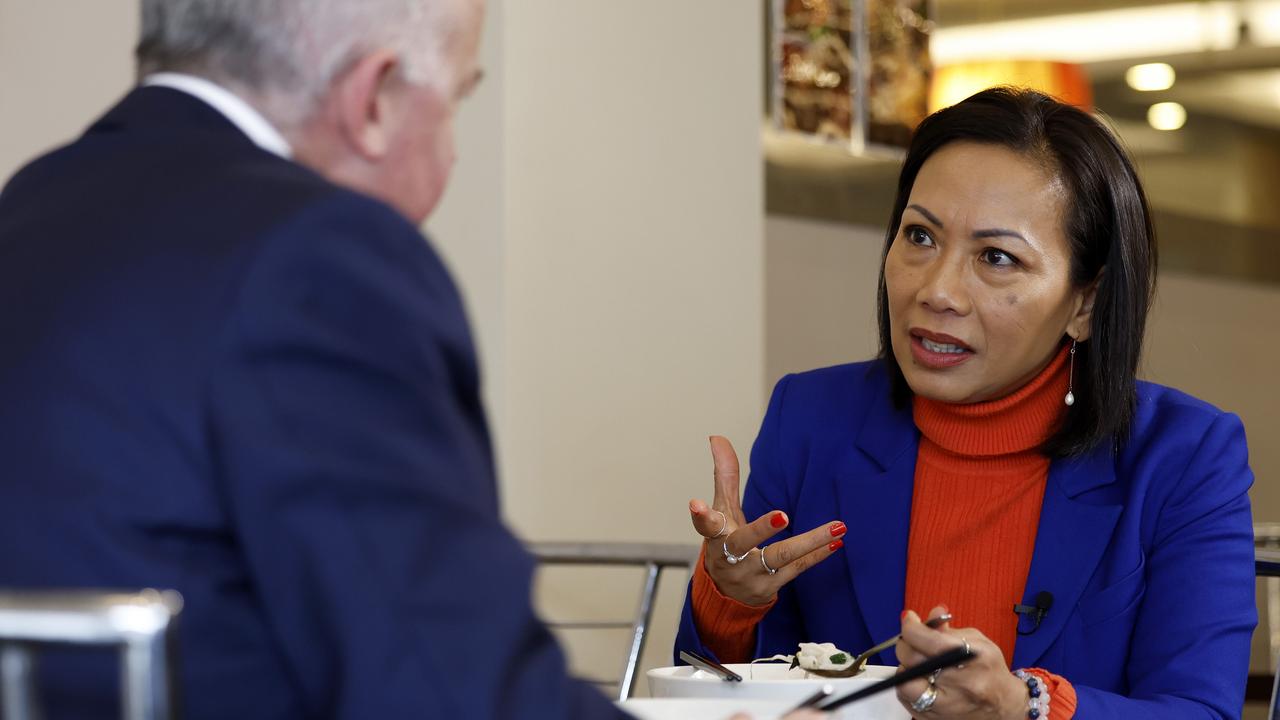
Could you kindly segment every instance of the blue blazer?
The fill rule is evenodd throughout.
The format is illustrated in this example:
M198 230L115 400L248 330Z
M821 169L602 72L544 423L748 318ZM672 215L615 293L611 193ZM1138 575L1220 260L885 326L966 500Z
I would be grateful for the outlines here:
M136 89L74 143L26 166L0 192L0 572L0 587L155 587L178 589L186 600L180 628L180 694L185 718L562 718L622 716L600 694L566 677L562 653L529 607L533 561L499 521L495 482L472 345L457 292L442 264L415 227L388 207L256 147L221 115L193 97L163 87ZM50 653L41 673L54 718L116 717L114 658Z
M1130 436L1118 455L1105 446L1082 458L1052 462L1023 602L1029 605L1040 591L1052 592L1055 602L1037 630L1016 640L1013 667L1040 667L1064 676L1077 689L1079 719L1237 718L1241 711L1256 613L1251 514L1247 491L1252 482L1243 429L1238 418L1169 388L1139 382L1137 411ZM794 652L798 641L830 642L856 652L897 633L904 600L911 504L918 439L910 408L896 409L891 402L886 366L873 362L839 366L786 377L776 386L753 451L743 507L748 519L777 508L787 512L797 533L839 518L849 526L844 549L783 588L777 602L758 627L756 657ZM676 647L705 651L686 600ZM878 657L880 664L897 665L891 649Z

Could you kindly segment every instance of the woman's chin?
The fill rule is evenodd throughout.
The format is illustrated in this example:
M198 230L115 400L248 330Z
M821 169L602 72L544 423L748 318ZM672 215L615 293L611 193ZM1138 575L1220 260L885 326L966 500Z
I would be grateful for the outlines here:
M979 390L970 383L963 382L961 378L944 376L937 372L923 371L917 368L904 368L904 376L914 395L934 401L955 404L969 403L978 401Z

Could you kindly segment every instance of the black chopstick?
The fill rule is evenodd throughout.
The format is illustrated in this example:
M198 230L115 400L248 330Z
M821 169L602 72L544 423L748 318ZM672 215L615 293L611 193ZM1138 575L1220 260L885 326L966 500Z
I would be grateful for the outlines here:
M717 662L692 651L680 651L679 655L681 659L693 666L718 676L726 681L741 682L743 678L738 674L727 668Z
M918 678L928 675L935 671L962 663L974 657L975 653L967 647L959 647L927 659L923 662L872 685L816 706L815 709L825 712L829 712L848 704Z

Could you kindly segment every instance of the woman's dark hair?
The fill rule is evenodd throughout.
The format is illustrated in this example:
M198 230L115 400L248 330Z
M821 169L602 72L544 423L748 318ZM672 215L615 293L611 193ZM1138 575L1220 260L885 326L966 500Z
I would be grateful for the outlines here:
M1148 311L1154 291L1156 262L1155 239L1144 191L1127 154L1110 130L1090 114L1032 90L999 87L985 90L929 116L917 127L904 162L883 252L878 294L880 357L890 368L894 400L901 408L909 402L912 393L892 351L884 263L899 228L916 176L927 159L943 146L960 141L1003 146L1042 164L1069 188L1063 227L1072 251L1071 282L1081 288L1098 279L1089 340L1079 343L1074 370L1075 402L1056 431L1040 449L1051 458L1080 455L1106 441L1117 449L1127 438L1136 403L1136 376Z

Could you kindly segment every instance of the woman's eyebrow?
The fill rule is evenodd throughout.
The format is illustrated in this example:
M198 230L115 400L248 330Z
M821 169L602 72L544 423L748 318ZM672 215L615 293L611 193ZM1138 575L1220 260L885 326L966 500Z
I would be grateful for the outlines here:
M1033 245L1020 233L1011 229L999 228L976 230L971 237L978 239L996 237L1006 237L1015 238L1030 246ZM907 205L907 209L914 210L922 215L931 223L941 229L945 229L944 223L934 214L922 206L915 204Z
M973 238L1008 237L1015 238L1030 246L1031 244L1023 235L1013 230L1000 228L978 230L973 233Z
M921 206L916 204L907 205L907 209L913 209L925 217L928 221L936 226L940 229L944 229L945 227L941 220L935 215Z

